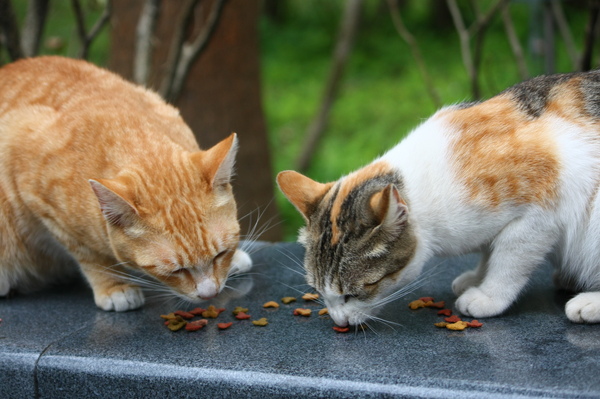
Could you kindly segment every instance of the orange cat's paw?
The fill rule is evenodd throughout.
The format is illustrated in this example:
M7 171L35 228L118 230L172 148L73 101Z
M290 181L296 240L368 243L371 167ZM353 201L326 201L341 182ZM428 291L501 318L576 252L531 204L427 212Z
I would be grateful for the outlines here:
M95 302L97 306L106 311L115 311L119 312L131 310L141 307L144 303L144 296L142 290L138 287L125 284L112 287L100 293L95 293Z

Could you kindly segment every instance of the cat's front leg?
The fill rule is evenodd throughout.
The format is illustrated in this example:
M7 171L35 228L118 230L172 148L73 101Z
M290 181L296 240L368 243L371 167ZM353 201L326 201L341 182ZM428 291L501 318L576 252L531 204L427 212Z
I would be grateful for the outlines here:
M470 270L463 273L452 281L452 289L455 295L459 296L463 294L466 290L472 287L477 286L481 283L486 273L487 269L487 264L489 260L490 254L489 248L482 252L481 258L477 266L474 270Z
M103 266L96 263L80 262L80 266L93 291L95 303L100 308L106 311L114 311L121 312L136 309L140 307L144 304L144 295L140 287L123 281L120 276L127 274L120 266Z
M550 219L539 215L519 218L508 225L500 232L493 242L485 276L479 285L468 288L456 301L456 306L460 312L466 315L478 318L495 316L500 314L510 307L527 283L531 274L536 267L543 262L545 256L551 249L556 239L557 231Z

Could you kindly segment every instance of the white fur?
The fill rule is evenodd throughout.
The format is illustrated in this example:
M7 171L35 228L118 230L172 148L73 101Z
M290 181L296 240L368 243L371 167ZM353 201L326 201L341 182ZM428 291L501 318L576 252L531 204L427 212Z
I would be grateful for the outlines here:
M492 210L470 201L452 166L450 150L451 129L442 117L434 116L420 126L404 140L374 162L384 160L397 168L404 180L409 219L418 238L417 250L413 259L405 268L395 289L407 284L419 275L426 261L433 256L457 255L477 251L483 252L482 260L476 270L466 272L454 281L453 290L459 296L455 305L461 313L475 317L495 316L506 310L517 298L534 270L550 252L554 251L561 274L574 281L581 290L600 291L600 194L596 191L600 180L600 144L597 131L591 126L576 125L560 118L547 115L547 125L552 127L552 131L540 131L548 140L552 140L559 151L561 171L557 205L548 208L538 204L514 205L503 203ZM567 317L574 322L600 322L600 292L589 292L577 296L566 305ZM349 301L339 310L329 308L335 321L347 322L352 312L364 312L359 301ZM340 300L331 296L325 298L329 304Z

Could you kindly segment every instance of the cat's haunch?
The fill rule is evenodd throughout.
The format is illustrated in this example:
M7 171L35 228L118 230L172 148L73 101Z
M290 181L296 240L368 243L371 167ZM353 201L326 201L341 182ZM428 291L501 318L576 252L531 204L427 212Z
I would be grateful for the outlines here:
M104 310L124 311L140 307L145 301L137 280L128 273L129 268L140 271L170 288L174 294L191 301L214 297L222 290L229 274L248 270L251 266L250 256L237 249L240 229L230 179L233 172L238 143L235 133L206 151L200 149L192 133L175 108L162 101L157 94L129 83L116 75L83 61L57 57L41 57L17 61L0 68L0 231L0 297L12 290L28 291L65 275L77 264L92 287L96 304Z
M515 301L535 268L552 252L557 269L556 279L562 285L582 292L566 304L566 316L573 322L600 323L600 108L600 71L538 77L514 86L485 102L454 105L441 109L393 148L372 163L334 182L322 184L292 171L281 172L278 177L279 188L306 219L306 226L300 230L299 241L306 247L305 264L307 281L322 294L331 316L338 325L359 324L373 318L382 306L404 295L419 283L417 279L426 261L433 256L455 255L478 251L483 255L477 268L458 277L453 284L457 308L464 314L478 318L500 315Z

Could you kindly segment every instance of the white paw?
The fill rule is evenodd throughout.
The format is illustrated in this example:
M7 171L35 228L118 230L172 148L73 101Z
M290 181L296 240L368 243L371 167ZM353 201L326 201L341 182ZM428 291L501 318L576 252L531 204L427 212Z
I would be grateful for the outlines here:
M115 311L119 312L131 310L141 307L144 303L144 296L142 290L138 287L127 285L120 285L111 289L109 293L95 295L95 301L97 306L106 311Z
M463 294L466 290L472 287L479 285L481 281L476 271L474 269L469 271L465 272L453 280L452 285L452 289L455 295L459 296Z
M567 316L572 322L579 323L600 323L600 292L585 292L576 296L567 302L565 310Z
M4 280L0 280L0 297L7 296L9 296L8 295L10 291L10 286L8 281L3 279Z
M455 304L457 308L462 314L473 317L478 318L490 317L495 316L501 313L509 307L511 303L497 297L491 297L487 295L477 287L471 287L464 292L457 300Z
M239 249L236 250L232 259L231 266L229 273L230 277L232 275L248 272L252 267L252 260L248 254L244 251Z

